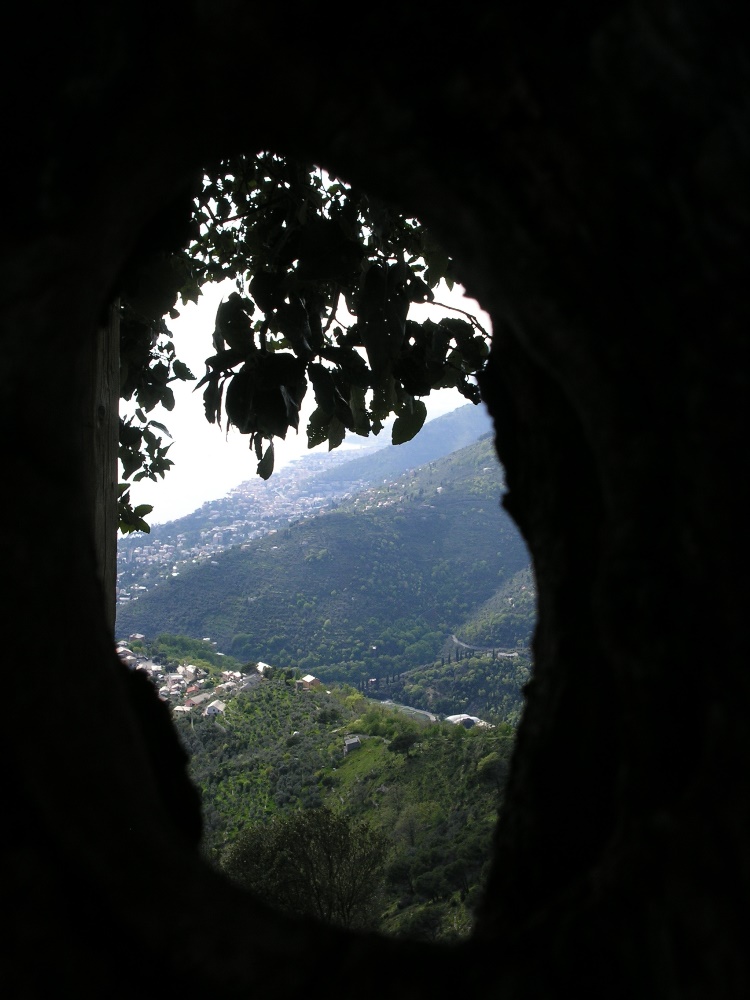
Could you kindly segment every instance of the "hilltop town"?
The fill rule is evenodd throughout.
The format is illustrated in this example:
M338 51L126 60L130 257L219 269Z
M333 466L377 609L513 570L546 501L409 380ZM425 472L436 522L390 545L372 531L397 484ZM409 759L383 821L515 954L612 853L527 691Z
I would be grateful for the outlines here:
M222 714L226 707L226 701L238 693L249 691L261 681L263 676L273 672L273 668L267 663L259 662L245 672L231 669L220 671L219 680L205 669L189 663L182 663L171 669L151 658L134 652L123 639L116 644L116 651L122 663L129 668L142 671L152 680L161 700L167 702L176 714L186 713L195 709L207 716ZM295 680L296 687L302 689L320 686L322 681L310 674ZM131 642L143 640L143 635L136 633L128 637ZM202 640L212 648L217 644L207 637Z

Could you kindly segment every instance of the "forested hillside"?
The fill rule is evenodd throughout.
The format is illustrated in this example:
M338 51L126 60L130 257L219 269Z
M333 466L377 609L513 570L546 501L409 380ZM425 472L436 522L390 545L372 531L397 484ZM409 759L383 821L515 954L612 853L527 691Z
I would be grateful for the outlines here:
M464 729L461 725L419 723L403 714L370 701L351 688L298 690L291 671L276 670L252 689L231 699L220 721L195 713L174 718L191 760L191 774L202 795L205 828L203 848L212 861L236 877L249 870L253 887L273 899L276 888L268 872L252 866L252 858L242 857L243 842L252 855L270 834L269 824L317 823L321 806L331 810L361 835L364 828L386 848L374 873L377 895L368 915L372 928L424 939L458 938L469 932L475 905L485 879L490 840L513 741L512 727ZM344 736L357 733L361 747L344 754ZM303 849L291 844L289 866Z
M322 677L357 684L448 657L446 642L452 633L470 645L507 649L527 641L533 621L533 595L531 587L525 599L517 573L528 569L528 554L517 530L500 506L502 475L489 436L442 459L403 474L391 483L362 492L347 504L221 554L212 564L195 566L119 611L118 634L140 632L152 637L164 632L212 638L220 649L242 660L263 660L312 672ZM512 609L517 597L522 607Z

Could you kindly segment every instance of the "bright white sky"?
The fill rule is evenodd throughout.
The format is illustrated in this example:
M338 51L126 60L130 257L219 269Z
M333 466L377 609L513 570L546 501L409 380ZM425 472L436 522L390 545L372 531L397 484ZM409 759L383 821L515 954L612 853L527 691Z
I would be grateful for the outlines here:
M193 391L206 370L205 359L213 353L211 339L216 311L222 299L235 290L233 283L228 281L219 285L205 286L198 305L178 306L181 314L178 320L169 321L178 358L186 363L197 378L196 382L172 382L176 406L170 413L157 407L147 415L168 427L174 441L167 456L175 463L164 478L157 481L143 480L130 486L133 506L142 503L152 504L155 510L146 518L151 524L163 523L191 513L205 502L223 497L233 488L256 475L257 458L249 448L249 437L232 428L228 432L206 422L201 390ZM307 452L306 422L316 403L310 387L303 402L299 434L290 429L285 440L275 439L275 470L281 469L293 459ZM488 315L456 285L451 293L443 286L437 289L436 299L473 313L489 333L491 327ZM465 404L467 400L455 390L440 390L425 398L429 420ZM417 321L431 316L436 319L446 313L430 305L413 305L409 315ZM342 448L368 440L348 434ZM387 446L391 438L386 427L375 440ZM134 404L122 404L124 414L133 413ZM326 451L327 443L316 450Z

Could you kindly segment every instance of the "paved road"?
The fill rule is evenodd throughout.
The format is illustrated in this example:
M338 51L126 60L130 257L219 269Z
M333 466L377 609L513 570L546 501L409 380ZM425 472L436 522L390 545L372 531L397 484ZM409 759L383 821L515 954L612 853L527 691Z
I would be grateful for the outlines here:
M430 722L438 722L440 717L428 711L419 709L393 702L391 699L386 699L380 703L402 711L408 714L427 716Z

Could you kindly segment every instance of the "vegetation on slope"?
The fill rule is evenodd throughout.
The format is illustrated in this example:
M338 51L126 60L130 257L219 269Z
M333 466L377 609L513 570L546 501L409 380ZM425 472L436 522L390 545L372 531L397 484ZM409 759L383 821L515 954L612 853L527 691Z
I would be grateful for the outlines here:
M375 703L348 687L298 689L291 671L278 671L248 691L231 699L220 721L192 713L174 720L191 760L191 776L201 791L205 824L204 850L234 878L253 865L237 860L243 841L256 845L270 834L265 824L286 822L301 810L313 818L323 806L354 828L365 823L375 842L386 841L387 850L378 878L379 892L370 914L371 924L384 932L424 939L457 938L467 934L486 874L491 838L513 741L512 726L465 728L447 723L426 724L386 706ZM344 754L344 736L357 733L362 747Z
M494 724L504 722L516 725L520 719L523 703L524 689L531 676L531 663L529 651L521 648L515 655L493 659L491 655L460 655L459 659L416 668L390 678L385 682L381 680L369 684L368 689L373 695L385 700L404 704L442 716L465 714L479 717Z
M195 639L188 636L164 633L151 640L132 638L128 640L128 647L134 654L147 657L157 664L162 665L167 673L174 672L179 665L188 663L206 672L209 678L216 682L224 670L243 670L247 665L215 650L215 643L206 638Z
M402 475L395 483L361 493L348 504L222 554L213 565L197 565L121 610L117 625L122 632L138 631L153 636L163 632L213 637L220 648L240 660L266 660L312 672L324 678L357 684L438 660L448 635L462 632L463 626L528 564L528 553L514 525L498 504L502 486L501 472L488 437L443 459ZM505 648L528 638L529 621L517 623L495 616ZM487 628L472 625L472 634L500 647Z

